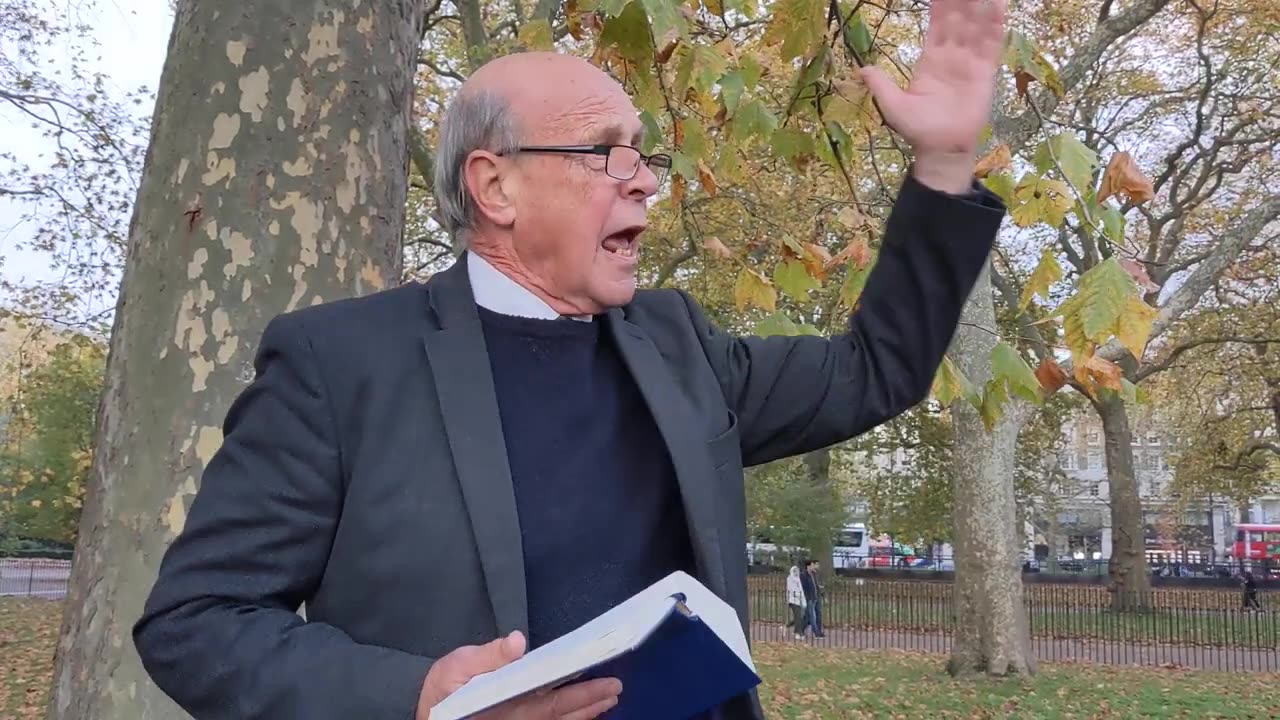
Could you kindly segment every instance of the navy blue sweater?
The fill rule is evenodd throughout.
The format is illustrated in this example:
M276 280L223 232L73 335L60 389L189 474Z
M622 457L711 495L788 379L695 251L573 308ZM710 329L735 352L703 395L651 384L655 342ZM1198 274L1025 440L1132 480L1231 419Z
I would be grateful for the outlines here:
M479 308L492 370L521 529L527 588L530 648L540 646L572 630L677 569L694 572L690 538L670 456L642 396L601 321L541 320L502 315Z

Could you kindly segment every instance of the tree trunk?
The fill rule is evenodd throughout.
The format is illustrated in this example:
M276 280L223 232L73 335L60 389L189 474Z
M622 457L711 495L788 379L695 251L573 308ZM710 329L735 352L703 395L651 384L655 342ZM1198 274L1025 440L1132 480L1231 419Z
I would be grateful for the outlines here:
M1014 485L1017 434L1029 416L1027 404L1014 398L1006 404L1002 418L989 433L977 411L962 399L953 404L953 512L955 560L954 597L957 629L948 670L954 677L978 672L996 675L1033 674L1036 670L1024 603ZM952 356L959 370L981 389L991 376L990 353L996 342L995 323L989 269L984 270L962 312L961 325L952 344Z
M248 0L236 4L180 1L159 88L148 154L130 228L129 251L114 319L104 396L99 409L96 453L80 528L54 675L50 719L69 720L181 718L186 716L147 679L130 638L168 543L180 532L204 467L221 442L220 427L229 404L252 377L255 343L269 320L280 311L377 290L398 280L407 177L406 135L422 5L404 0L382 3L334 0Z
M1141 609L1149 606L1151 583L1146 569L1142 506L1135 472L1132 445L1132 432L1123 398L1116 394L1108 394L1093 403L1103 423L1107 472L1110 490L1112 537L1112 550L1109 562L1113 608L1122 611Z
M830 491L830 467L831 463L830 448L824 448L804 455L803 462L808 475L808 481L823 492L815 494L819 499L835 495ZM819 572L824 576L831 572L834 566L832 529L824 517L821 523L822 527L808 533L811 537L808 544L811 558L820 561Z

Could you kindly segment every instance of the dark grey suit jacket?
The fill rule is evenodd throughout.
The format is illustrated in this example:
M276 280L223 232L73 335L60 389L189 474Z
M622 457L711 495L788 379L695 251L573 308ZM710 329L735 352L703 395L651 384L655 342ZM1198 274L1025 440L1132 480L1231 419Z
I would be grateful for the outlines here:
M160 687L199 720L410 720L432 659L528 625L521 536L489 362L464 262L425 282L284 314L269 322L258 349L255 379L228 411L223 444L206 469L183 531L169 548L133 638L145 667ZM989 192L962 199L934 193L908 179L891 216L879 259L846 334L835 337L732 338L710 325L691 297L674 290L640 291L630 305L609 312L602 319L655 416L677 474L701 581L734 606L747 626L743 467L842 442L908 409L924 397L957 324L959 311L986 260L1005 209ZM754 692L721 708L724 720L762 717ZM305 602L307 621L295 613Z

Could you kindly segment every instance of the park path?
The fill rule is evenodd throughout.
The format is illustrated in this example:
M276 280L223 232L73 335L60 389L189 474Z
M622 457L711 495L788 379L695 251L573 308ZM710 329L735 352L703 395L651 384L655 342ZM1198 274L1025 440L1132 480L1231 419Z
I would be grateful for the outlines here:
M1256 648L1145 644L1097 639L1060 639L1039 637L1032 640L1034 652L1041 662L1069 663L1073 662L1112 665L1180 668L1227 672L1263 672L1280 673L1280 648ZM891 649L942 654L950 653L952 636L940 633L917 633L886 629L838 629L828 628L824 638L815 639L810 636L802 642L818 647L864 649ZM797 642L791 629L776 624L753 623L751 633L753 642Z

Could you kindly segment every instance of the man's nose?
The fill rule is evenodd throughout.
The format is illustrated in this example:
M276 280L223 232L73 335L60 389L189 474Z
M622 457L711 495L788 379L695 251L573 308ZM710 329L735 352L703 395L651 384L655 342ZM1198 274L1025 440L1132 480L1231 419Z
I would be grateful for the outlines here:
M658 179L656 175L646 162L641 162L633 178L626 182L625 193L629 199L643 200L656 195L658 188Z

